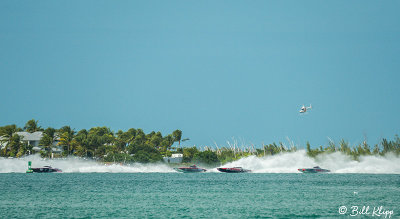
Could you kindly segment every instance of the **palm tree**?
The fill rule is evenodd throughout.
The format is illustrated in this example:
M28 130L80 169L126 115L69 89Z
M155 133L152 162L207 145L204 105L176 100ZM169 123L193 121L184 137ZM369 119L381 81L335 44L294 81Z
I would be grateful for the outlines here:
M15 124L12 125L8 125L0 128L0 144L3 145L4 145L3 152L3 153L5 157L7 153L7 149L8 151L11 144L12 138L14 134L17 130L17 128Z
M58 130L59 136L59 141L57 145L66 146L67 148L67 156L70 154L71 148L70 149L72 142L73 144L75 133L76 132L69 127L71 126L64 126Z
M85 129L83 129L79 131L74 138L74 140L76 144L77 151L76 152L79 156L83 156L83 153L85 153L87 157L88 151L88 131Z
M49 157L51 157L52 152L53 142L55 141L56 137L55 132L56 134L56 130L53 128L50 127L43 131L43 136L39 142L39 145L44 147L48 152Z
M43 131L43 129L39 126L38 125L38 121L36 120L32 119L28 121L25 125L24 130L31 133L38 131Z
M174 138L174 141L178 141L179 143L179 147L180 145L182 135L182 131L180 130L175 130L175 132L174 130L172 134Z

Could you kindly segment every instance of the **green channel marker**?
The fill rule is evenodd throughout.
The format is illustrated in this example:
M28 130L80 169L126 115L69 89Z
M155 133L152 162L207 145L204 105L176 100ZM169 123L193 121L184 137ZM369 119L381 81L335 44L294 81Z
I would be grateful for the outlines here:
M28 171L27 169L26 173L33 173L33 170L31 168L31 161L28 161Z

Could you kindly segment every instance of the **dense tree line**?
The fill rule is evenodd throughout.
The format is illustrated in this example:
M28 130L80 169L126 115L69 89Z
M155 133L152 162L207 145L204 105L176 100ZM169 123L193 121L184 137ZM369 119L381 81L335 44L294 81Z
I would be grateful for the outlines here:
M8 157L20 157L33 152L32 145L28 145L16 132L26 131L32 133L38 131L43 131L43 136L38 144L45 150L39 151L43 157L50 157L53 151L54 146L54 142L58 142L56 146L62 147L62 153L55 156L65 157L70 155L98 159L103 161L152 162L161 161L163 156L170 154L172 145L176 142L180 143L182 135L182 130L176 130L171 134L164 136L159 132L152 132L147 134L141 129L136 129L132 128L126 131L119 130L115 133L107 127L94 127L88 130L84 129L76 131L69 126L65 126L57 129L51 127L44 129L38 126L38 121L32 119L27 122L24 128L20 128L15 125L7 125L0 128L0 132L1 142L4 146L0 153L1 156Z
M114 132L106 127L95 127L88 130L84 129L76 131L69 126L65 126L58 129L51 128L51 127L44 129L38 125L38 121L32 119L27 122L24 128L20 128L15 125L7 125L0 128L0 144L4 146L0 152L0 156L7 157L20 157L33 153L32 146L22 139L16 132L26 131L32 133L38 131L43 131L43 136L38 144L45 150L40 151L42 157L51 157L53 150L55 141L58 147L62 147L62 153L55 155L59 157L76 156L90 158L107 162L141 162L141 163L161 161L163 156L171 156L172 153L183 153L183 163L191 163L216 164L230 162L247 156L254 155L259 157L275 155L281 153L292 152L297 150L296 146L287 147L281 142L278 144L274 143L257 148L253 146L243 147L239 147L235 145L229 145L229 147L215 148L204 147L202 150L197 147L180 147L181 141L185 141L189 138L182 139L182 130L176 130L170 134L164 136L159 132L152 132L147 134L141 129L136 129L132 128L126 131L119 130L118 132ZM356 160L361 156L370 155L382 156L388 153L400 154L400 139L397 134L393 140L382 139L380 143L371 148L366 141L358 145L351 146L345 140L341 140L337 146L332 140L327 146L320 146L313 149L308 141L306 144L307 156L314 157L320 154L326 153L341 152L352 157ZM178 141L178 148L172 148L172 145Z

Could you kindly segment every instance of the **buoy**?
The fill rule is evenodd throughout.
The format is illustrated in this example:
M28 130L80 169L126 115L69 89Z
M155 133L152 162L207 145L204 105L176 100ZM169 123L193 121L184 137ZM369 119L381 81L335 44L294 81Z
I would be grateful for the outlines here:
M26 173L33 173L33 170L31 168L31 161L28 161L28 171L27 169Z

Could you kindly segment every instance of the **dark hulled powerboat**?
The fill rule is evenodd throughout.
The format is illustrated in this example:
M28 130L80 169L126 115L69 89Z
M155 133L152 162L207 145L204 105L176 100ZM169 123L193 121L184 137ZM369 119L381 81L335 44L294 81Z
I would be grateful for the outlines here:
M36 173L41 173L56 172L63 172L60 169L51 167L52 166L42 166L44 167L36 168L31 168L32 171Z
M45 166L37 168L32 168L31 165L31 161L29 161L28 164L28 171L27 169L26 173L47 173L58 172L62 172L61 169L50 167L52 166Z
M251 172L251 170L245 169L244 169L241 167L234 167L232 168L217 168L217 170L221 172L232 173L238 173Z
M204 172L208 170L201 168L200 168L195 165L191 165L193 166L187 167L173 168L177 171L182 172L189 173Z
M316 166L312 168L301 168L297 170L303 173L322 173L329 172L331 171L327 169L323 169L318 166Z

